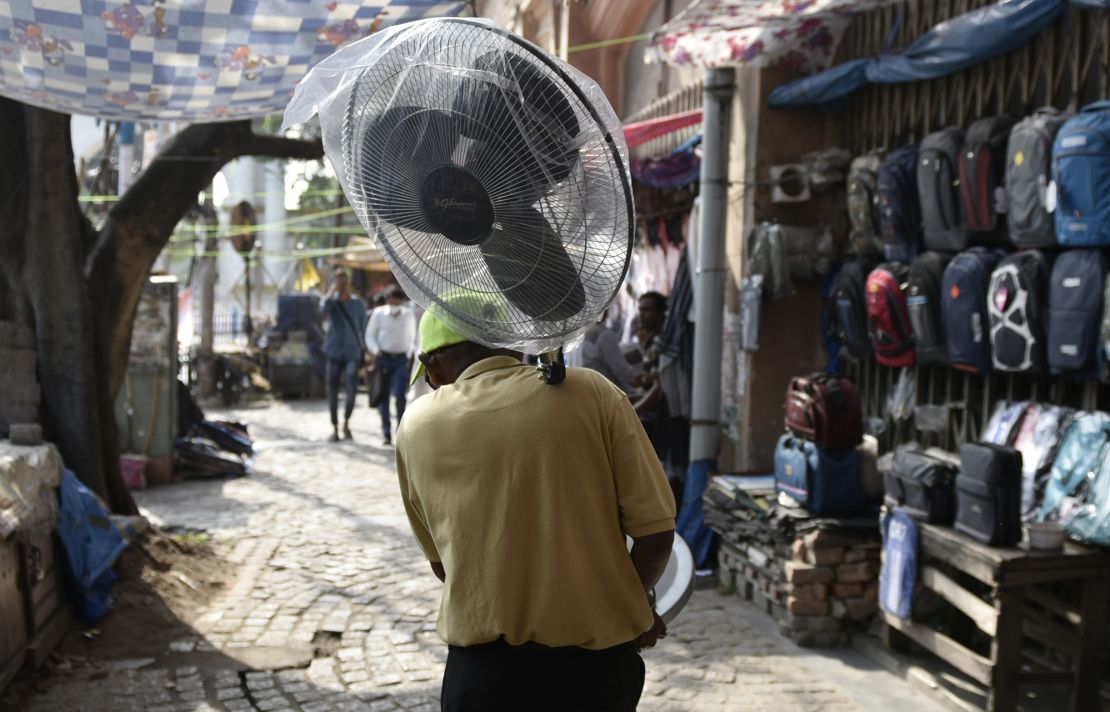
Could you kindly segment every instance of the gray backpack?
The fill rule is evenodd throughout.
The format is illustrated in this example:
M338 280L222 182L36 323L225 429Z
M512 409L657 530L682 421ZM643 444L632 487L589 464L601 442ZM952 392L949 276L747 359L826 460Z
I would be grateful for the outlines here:
M1016 246L1028 248L1050 247L1056 244L1053 216L1046 210L1045 193L1051 177L1052 146L1056 133L1069 116L1052 107L1044 107L1014 125L1009 138L1005 171L1005 189L1008 206L1007 219L1010 239Z
M878 172L883 159L883 150L874 150L854 159L850 166L847 183L847 204L851 229L850 240L855 253L862 256L883 255L883 250L879 226L880 212L878 199L877 180Z
M958 160L965 135L960 127L949 127L926 136L920 145L917 167L917 186L922 215L925 243L927 248L934 251L957 252L966 249L968 241L968 230L964 223L957 188L959 180Z

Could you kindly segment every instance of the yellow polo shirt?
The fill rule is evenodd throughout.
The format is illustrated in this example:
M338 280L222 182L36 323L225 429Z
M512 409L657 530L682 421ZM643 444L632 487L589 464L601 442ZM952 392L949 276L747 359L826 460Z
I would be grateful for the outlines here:
M626 395L595 371L570 368L565 382L553 387L540 381L535 369L502 355L472 364L456 382L410 404L397 436L397 462L401 494L415 536L429 561L442 563L446 572L437 632L448 644L466 646L493 641L503 635L510 644L534 643L602 649L630 641L651 627L653 617L626 547L624 535L645 536L675 529L675 502L660 463Z

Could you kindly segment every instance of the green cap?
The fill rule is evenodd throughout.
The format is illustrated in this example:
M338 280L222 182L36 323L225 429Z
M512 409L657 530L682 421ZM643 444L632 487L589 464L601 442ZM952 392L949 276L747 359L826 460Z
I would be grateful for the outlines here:
M458 318L444 319L443 315L448 313L448 307L456 316L461 314L464 321L473 320L476 324L489 323L507 323L507 316L497 294L482 294L471 290L459 289L443 297L441 302L431 305L422 317L419 326L419 353L429 353L438 349L474 340L460 334L447 324L448 320L458 323ZM417 357L410 378L410 386L425 376L426 369Z
M458 334L449 327L430 310L422 316L419 326L419 352L428 353L434 350L468 341L468 339ZM416 357L410 379L410 385L414 384L425 375L426 369L422 362Z

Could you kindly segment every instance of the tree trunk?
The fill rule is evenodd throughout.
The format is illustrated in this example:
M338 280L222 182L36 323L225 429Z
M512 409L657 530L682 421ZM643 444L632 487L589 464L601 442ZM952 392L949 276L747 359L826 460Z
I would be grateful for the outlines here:
M206 201L203 209L206 227L203 256L200 262L201 287L200 300L200 340L197 353L197 374L199 395L203 400L216 395L216 379L214 357L214 312L215 290L217 278L217 259L213 254L219 249L215 229L218 224L216 213L210 201Z
M282 158L320 159L321 144L253 134L247 122L192 126L179 133L111 210L103 228L96 232L80 212L71 143L69 117L0 98L0 166L0 265L4 290L12 304L0 305L0 313L12 314L35 329L45 431L59 448L67 466L118 513L135 512L135 505L120 476L114 403L126 372L133 319L150 269L181 218L225 162L242 155L254 154Z

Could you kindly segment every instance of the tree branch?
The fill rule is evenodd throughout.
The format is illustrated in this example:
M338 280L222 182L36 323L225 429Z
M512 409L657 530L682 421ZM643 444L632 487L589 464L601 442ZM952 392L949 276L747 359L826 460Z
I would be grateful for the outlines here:
M198 194L208 186L219 170L231 160L247 155L310 160L323 157L322 143L254 134L248 121L192 125L177 134L113 207L86 264L90 293L95 304L102 345L109 350L102 362L111 365L106 376L112 393L118 393L129 347L132 321L149 270L187 210L196 204Z

